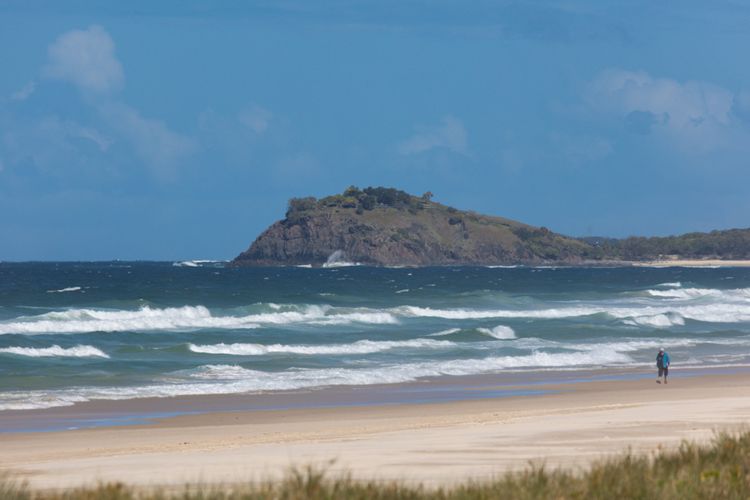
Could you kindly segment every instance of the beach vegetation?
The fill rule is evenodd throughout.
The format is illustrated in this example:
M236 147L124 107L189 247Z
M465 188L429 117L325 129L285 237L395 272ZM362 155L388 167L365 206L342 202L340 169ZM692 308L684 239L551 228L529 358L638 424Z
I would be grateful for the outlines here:
M291 470L283 480L221 487L187 485L181 489L135 489L119 483L62 491L34 491L7 476L0 476L0 498L11 500L124 500L137 499L232 500L249 499L320 500L339 499L376 500L401 499L405 500L534 499L689 499L750 499L750 432L735 434L718 434L708 446L684 442L675 450L663 450L651 455L627 453L595 463L586 470L550 469L543 464L532 464L524 471L507 473L492 480L467 482L449 487L434 487L396 482L354 480L350 475L337 476L327 474L324 468L309 467Z

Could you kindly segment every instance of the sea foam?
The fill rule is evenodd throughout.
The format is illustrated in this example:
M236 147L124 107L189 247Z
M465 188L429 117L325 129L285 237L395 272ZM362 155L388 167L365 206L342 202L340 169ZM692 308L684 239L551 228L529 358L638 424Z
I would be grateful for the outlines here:
M380 352L393 349L432 349L456 347L456 343L449 341L444 341L424 339L414 339L402 341L383 341L361 340L350 344L306 345L294 345L274 344L268 345L243 343L204 345L189 344L189 350L198 353L249 356L257 356L276 353L306 355L338 355L367 354Z
M82 287L78 286L74 286L72 287L66 287L61 289L51 290L47 290L47 293L62 293L80 291L82 290Z
M502 340L515 339L516 337L515 331L510 327L502 325L499 325L491 329L487 328L476 328L481 333L496 339Z
M108 355L99 349L88 345L79 345L68 348L63 348L58 345L54 345L46 348L18 347L14 347L0 348L0 353L4 353L30 357L73 357L77 358L92 357L109 358Z
M185 306L177 308L157 308L145 307L138 310L114 310L76 309L51 312L35 316L27 316L8 321L0 322L0 334L34 334L176 330L211 328L228 329L251 329L266 325L305 324L328 325L337 325L354 323L387 324L398 324L398 319L389 312L369 309L334 309L329 306L310 305L281 311L281 306L271 312L263 312L238 316L233 315L215 316L205 306Z
M205 365L194 369L171 374L167 382L141 386L121 387L87 387L73 388L56 391L25 391L0 393L0 410L42 408L71 405L80 402L99 399L113 400L152 397L168 397L207 394L227 394L272 391L278 391L330 386L386 384L407 382L426 377L466 375L489 373L510 369L544 369L625 365L632 364L633 360L625 353L609 352L584 352L558 353L536 352L522 356L500 356L475 359L464 359L400 364L360 369L345 368L301 369L278 372L267 372L247 369L236 365Z

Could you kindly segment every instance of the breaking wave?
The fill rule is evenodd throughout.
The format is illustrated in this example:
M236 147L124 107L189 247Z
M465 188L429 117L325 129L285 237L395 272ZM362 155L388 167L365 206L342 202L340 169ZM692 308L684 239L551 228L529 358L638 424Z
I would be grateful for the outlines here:
M45 408L59 406L68 406L76 403L99 399L117 400L152 397L168 397L207 394L229 394L255 392L291 390L327 386L389 384L414 381L421 378L448 375L467 375L489 373L510 369L538 369L624 365L632 364L633 360L626 354L614 352L584 352L562 353L536 352L525 356L501 356L485 358L399 364L365 369L339 368L313 369L301 369L282 372L266 372L248 369L235 365L205 365L195 369L171 374L168 382L136 387L92 387L72 388L59 391L29 391L0 393L0 410Z
M58 345L54 345L46 348L14 347L0 348L0 353L12 354L21 356L34 357L77 357L75 358L91 357L110 358L107 354L95 347L86 345L79 345L69 348L63 348Z
M433 337L442 336L446 336L454 334L459 332L462 330L459 328L452 328L448 329L433 333L428 335L428 336Z
M173 330L209 328L232 329L246 329L257 328L264 324L278 325L300 323L331 325L355 323L392 324L399 322L390 312L367 309L345 310L335 310L329 306L307 306L284 311L279 306L272 312L252 314L240 316L214 316L205 306L184 306L177 308L158 308L144 307L135 311L121 310L116 311L88 309L74 309L47 313L35 316L16 318L12 321L0 322L0 334L34 334Z
M82 287L78 286L74 286L72 287L68 287L60 289L52 290L47 290L47 293L62 293L80 291L82 290Z
M491 329L487 328L478 328L477 330L481 333L496 339L502 340L515 339L516 335L513 329L510 327L502 325L499 325Z
M509 309L487 310L465 309L435 309L426 307L404 306L395 309L394 313L408 317L426 317L455 320L506 318L511 319L560 319L604 315L621 321L626 324L659 327L664 327L684 325L686 320L716 323L737 323L750 322L750 300L723 301L708 303L662 303L656 302L651 305L614 305L600 306L586 305L541 309L517 310ZM744 294L747 290L740 290L738 296Z
M422 339L414 339L402 341L383 341L361 340L351 344L317 345L291 345L275 344L269 345L242 343L206 345L189 344L189 350L196 353L255 356L278 353L287 354L312 355L337 355L368 354L402 348L421 349L426 348L430 349L456 347L456 343L449 341Z

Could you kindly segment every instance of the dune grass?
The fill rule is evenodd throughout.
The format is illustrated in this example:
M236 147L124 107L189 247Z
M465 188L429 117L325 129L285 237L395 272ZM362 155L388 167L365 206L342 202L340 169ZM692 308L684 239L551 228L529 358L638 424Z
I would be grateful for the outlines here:
M185 486L183 490L138 490L119 483L59 492L35 492L8 476L0 479L0 500L87 500L174 499L197 500L262 499L307 500L340 499L370 500L403 499L415 500L428 499L462 500L467 499L620 499L626 498L685 499L750 499L750 431L738 434L719 434L710 445L702 446L685 442L677 450L661 452L654 456L626 454L595 463L586 471L548 470L541 466L531 466L523 472L509 473L492 481L470 482L447 488L430 488L394 482L388 483L354 480L349 477L327 477L323 471L310 467L303 470L292 470L282 481L218 487L203 487Z

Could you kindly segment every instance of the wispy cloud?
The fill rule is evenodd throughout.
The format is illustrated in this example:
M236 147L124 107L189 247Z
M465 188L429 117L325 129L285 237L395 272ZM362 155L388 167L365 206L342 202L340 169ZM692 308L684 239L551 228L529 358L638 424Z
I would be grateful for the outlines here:
M111 37L101 26L93 25L85 30L73 30L65 33L59 37L48 47L48 62L43 70L43 74L48 77L69 82L75 85L81 90L105 93L120 89L124 81L124 74L122 65L115 55L115 45Z
M11 94L10 99L14 101L23 101L27 99L32 95L35 90L36 86L36 81L30 81L20 89Z
M107 124L124 138L132 144L137 155L147 162L160 169L160 173L168 177L174 175L174 169L178 163L197 149L194 141L171 130L161 121L143 117L138 110L122 103L107 103L98 107Z
M261 134L267 130L273 115L270 111L257 105L253 105L243 110L238 115L238 119L241 124L258 134Z
M398 149L401 154L408 155L416 154L426 152L438 148L444 148L459 154L467 155L467 132L461 120L455 117L449 115L442 118L439 123L431 126L423 127L418 127L415 134L398 145Z

